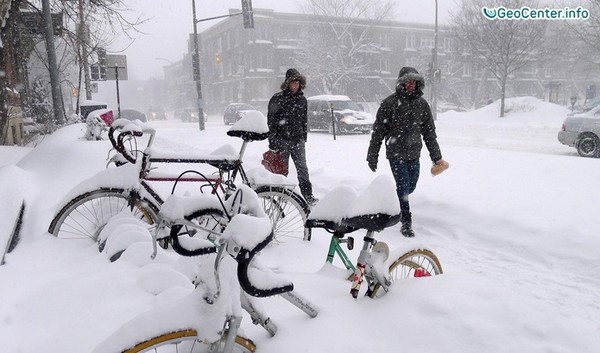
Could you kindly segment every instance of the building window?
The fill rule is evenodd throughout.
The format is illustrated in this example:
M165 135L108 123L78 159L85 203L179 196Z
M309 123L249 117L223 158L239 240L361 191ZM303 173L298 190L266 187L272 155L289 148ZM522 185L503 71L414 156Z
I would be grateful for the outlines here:
M434 38L428 37L421 37L420 42L420 48L433 48L434 46Z
M381 58L380 61L380 71L383 72L390 72L389 67L389 60L386 58Z
M443 48L447 51L451 51L452 49L452 39L450 38L444 38L443 41Z
M229 49L231 48L230 37L230 32L226 32L224 35L224 45L225 49Z
M472 75L472 65L469 63L464 63L463 66L463 72L462 76L467 77L471 77Z
M387 33L383 33L381 34L380 35L380 46L383 47L388 48L390 47L389 42L389 36Z
M407 35L406 38L406 44L405 48L408 49L415 49L416 47L416 39L414 34L412 35Z

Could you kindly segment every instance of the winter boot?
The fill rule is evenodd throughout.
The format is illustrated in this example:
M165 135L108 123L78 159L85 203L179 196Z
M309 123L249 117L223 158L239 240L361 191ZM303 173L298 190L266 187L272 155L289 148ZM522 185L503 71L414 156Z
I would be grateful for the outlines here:
M312 195L309 196L305 198L307 202L310 207L315 206L319 199L315 197Z
M407 222L406 222L402 224L401 228L401 232L404 237L414 237L415 235L415 234L411 226L411 223Z

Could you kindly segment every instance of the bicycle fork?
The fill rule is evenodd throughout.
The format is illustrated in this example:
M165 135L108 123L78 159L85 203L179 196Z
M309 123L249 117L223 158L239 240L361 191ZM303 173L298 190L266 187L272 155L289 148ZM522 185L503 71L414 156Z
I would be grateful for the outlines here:
M365 236L362 250L361 251L357 260L357 265L352 278L352 283L350 292L353 298L357 299L365 274L369 283L369 291L366 293L369 294L372 287L375 283L379 283L386 292L389 288L391 281L380 273L374 266L374 260L372 253L373 248L378 242L374 239L373 234L374 232L369 230ZM381 242L381 248L384 248L388 250L379 249L375 251L378 255L381 251L384 257L382 260L385 261L389 252L385 243Z
M361 251L357 260L357 265L354 274L352 278L352 283L350 292L353 298L357 298L365 273L365 268L369 260L369 253L375 241L372 234L372 231L368 231L363 240L363 247Z

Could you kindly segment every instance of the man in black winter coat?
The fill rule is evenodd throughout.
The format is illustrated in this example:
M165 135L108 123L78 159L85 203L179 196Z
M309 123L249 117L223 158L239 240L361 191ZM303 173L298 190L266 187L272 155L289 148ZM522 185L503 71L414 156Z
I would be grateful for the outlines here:
M385 139L386 153L396 184L401 210L402 234L407 237L413 237L412 220L408 197L415 189L419 177L420 167L419 159L422 146L422 137L434 165L438 165L442 168L447 168L448 164L442 158L441 151L436 139L435 125L429 105L423 97L424 80L417 70L411 67L404 67L400 70L395 93L383 100L377 113L367 155L368 165L374 173L377 168L378 157L382 142Z
M269 149L281 152L287 165L290 155L297 169L297 173L300 190L305 199L310 205L314 205L317 201L312 192L312 185L309 179L309 175L306 162L305 143L307 140L307 101L303 94L303 90L306 85L306 78L293 68L290 68L286 73L285 79L281 86L281 91L273 95L268 105Z

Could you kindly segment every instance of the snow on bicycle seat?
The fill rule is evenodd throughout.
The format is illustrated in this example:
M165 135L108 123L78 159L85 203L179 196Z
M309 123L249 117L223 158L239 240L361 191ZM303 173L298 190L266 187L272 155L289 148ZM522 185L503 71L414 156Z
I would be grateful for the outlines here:
M380 231L399 222L400 218L400 209L394 181L389 176L381 175L374 179L368 187L355 200L345 216L341 221L343 225L371 231Z
M237 165L239 159L239 155L232 145L226 144L208 154L199 154L199 152L195 150L189 150L185 152L165 149L153 147L145 151L151 155L150 161L153 163L205 163L215 167L221 170L233 170Z
M323 228L331 232L344 233L350 233L358 229L348 224L342 224L341 222L346 216L350 208L357 198L357 192L352 188L345 186L338 186L326 194L315 206L310 213L305 224L306 228Z
M263 115L246 115L235 123L230 129L227 133L228 136L239 137L248 142L265 140L268 137L269 131L266 120Z
M136 131L146 133L155 133L155 129L149 125L139 120L132 121L127 119L122 118L118 118L112 122L111 127L118 130L123 131Z

